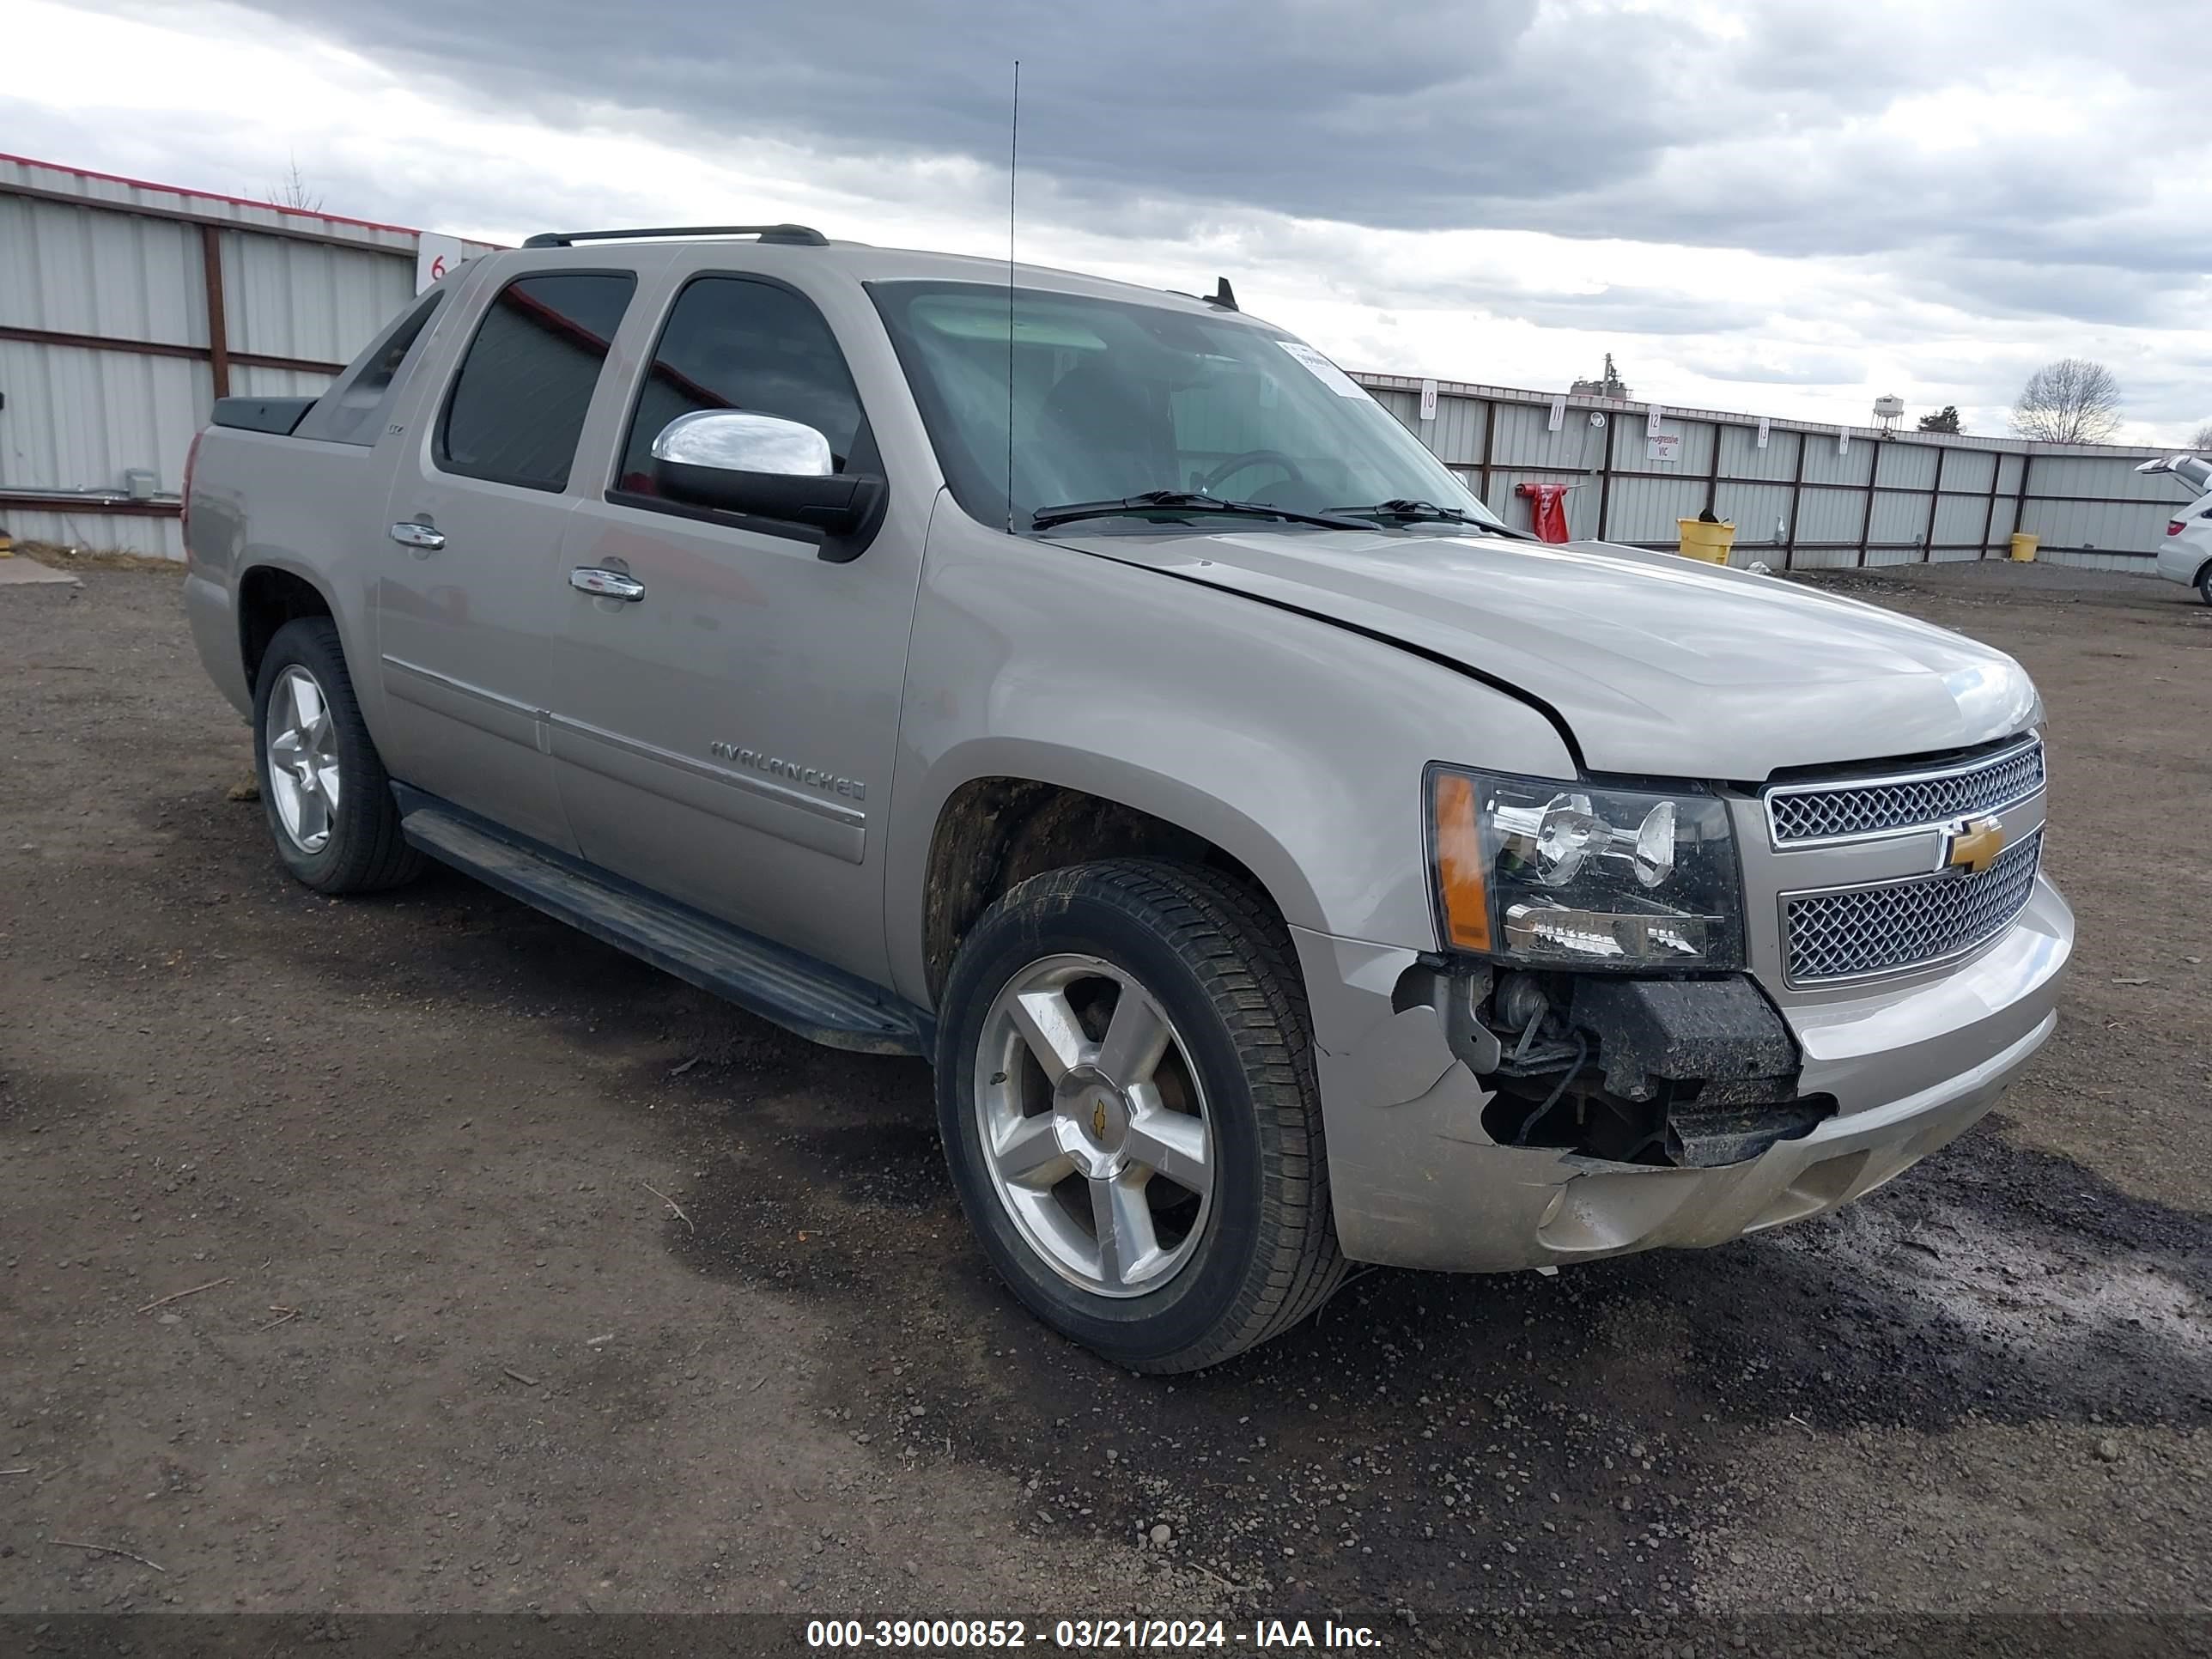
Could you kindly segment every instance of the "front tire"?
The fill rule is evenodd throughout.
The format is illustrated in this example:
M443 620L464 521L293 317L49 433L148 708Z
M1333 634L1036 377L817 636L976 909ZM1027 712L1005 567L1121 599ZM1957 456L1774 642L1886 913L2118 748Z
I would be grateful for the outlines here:
M960 1200L994 1267L1030 1309L1053 1328L1129 1370L1158 1373L1192 1370L1222 1361L1285 1330L1319 1308L1345 1275L1330 1214L1325 1151L1304 993L1285 926L1261 896L1203 868L1118 860L1049 872L1020 884L994 904L963 942L945 986L936 1066L940 1127Z
M418 874L422 859L404 840L389 781L358 709L336 625L327 617L307 617L287 623L272 638L257 670L254 720L256 766L265 815L279 855L295 878L319 891L333 895L367 893L400 885Z

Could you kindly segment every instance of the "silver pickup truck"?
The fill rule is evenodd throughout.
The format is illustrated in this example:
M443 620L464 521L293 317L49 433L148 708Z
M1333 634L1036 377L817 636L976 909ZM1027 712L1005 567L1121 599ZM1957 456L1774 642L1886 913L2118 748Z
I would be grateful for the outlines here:
M981 1247L1018 1296L1054 1328L1138 1370L1188 1370L1235 1355L1315 1311L1358 1261L1474 1272L1552 1267L1660 1245L1711 1246L1858 1199L1972 1125L2052 1030L2072 917L2039 869L2046 786L2038 693L2011 659L1946 630L1774 580L1615 545L1543 545L1508 527L1328 359L1217 293L1206 299L769 227L548 235L463 266L406 309L319 399L221 404L187 481L185 607L208 672L252 725L271 837L294 874L329 894L390 888L436 858L815 1041L933 1061L943 1146Z

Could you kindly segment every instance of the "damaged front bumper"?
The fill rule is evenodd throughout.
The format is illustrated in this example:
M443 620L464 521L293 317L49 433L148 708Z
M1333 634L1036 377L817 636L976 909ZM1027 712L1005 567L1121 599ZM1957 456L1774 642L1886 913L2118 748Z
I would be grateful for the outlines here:
M1834 1208L1879 1187L1964 1131L1985 1112L2055 1027L2057 989L2072 945L2073 916L2056 889L2042 878L2014 926L1972 958L1942 973L1842 998L1784 1003L1779 1011L1800 1053L1799 1095L1833 1102L1832 1112L1738 1162L1691 1167L1610 1161L1566 1147L1503 1145L1485 1127L1485 1109L1496 1097L1471 1070L1437 1009L1404 995L1416 952L1295 929L1314 1019L1334 1217L1341 1248L1353 1260L1452 1271L1504 1271L1586 1260L1662 1246L1705 1247Z

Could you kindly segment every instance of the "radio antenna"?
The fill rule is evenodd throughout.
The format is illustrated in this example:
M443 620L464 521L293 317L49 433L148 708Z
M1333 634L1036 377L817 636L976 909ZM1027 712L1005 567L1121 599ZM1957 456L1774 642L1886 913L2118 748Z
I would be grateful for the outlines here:
M1018 155L1019 59L1012 63L1012 90L1010 131L1008 205L1006 391L1007 440L1006 444L1006 528L1009 536L1013 533L1015 376L1016 264L1016 189Z

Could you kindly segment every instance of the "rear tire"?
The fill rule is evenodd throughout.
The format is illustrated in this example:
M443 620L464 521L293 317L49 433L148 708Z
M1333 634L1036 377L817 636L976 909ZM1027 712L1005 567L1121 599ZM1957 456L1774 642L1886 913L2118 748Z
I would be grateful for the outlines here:
M1163 862L1115 860L1044 873L1001 896L963 941L945 986L936 1060L940 1128L960 1200L992 1264L1032 1312L1062 1334L1132 1370L1168 1374L1212 1365L1273 1336L1316 1311L1345 1277L1333 1225L1321 1113L1304 991L1286 927L1261 896L1204 868ZM1127 1010L1146 1023L1132 1037L1120 1018Z
M2195 586L2201 601L2209 606L2212 606L2212 562L2209 562L2199 573Z
M338 896L376 891L403 884L420 872L422 857L404 840L389 780L359 712L336 625L327 617L305 617L289 622L274 635L256 671L254 724L257 775L268 824L279 856L295 878L320 892Z

